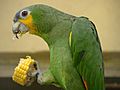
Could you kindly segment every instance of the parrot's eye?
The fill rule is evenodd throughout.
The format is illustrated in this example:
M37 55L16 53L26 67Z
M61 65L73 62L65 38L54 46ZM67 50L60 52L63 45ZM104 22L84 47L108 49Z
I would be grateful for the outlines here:
M30 11L26 10L24 10L20 12L20 16L23 20L24 19L30 14Z

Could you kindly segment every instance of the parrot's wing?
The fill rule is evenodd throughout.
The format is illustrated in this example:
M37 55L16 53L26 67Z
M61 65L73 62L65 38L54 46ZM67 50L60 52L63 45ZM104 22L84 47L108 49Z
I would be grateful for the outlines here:
M83 81L84 85L86 89L87 90L104 90L104 74L103 61L102 52L99 40L96 29L93 23L86 18L85 17L81 17L77 19L76 19L74 23L73 22L72 30L71 30L69 39L70 43L74 65L76 68L79 74Z

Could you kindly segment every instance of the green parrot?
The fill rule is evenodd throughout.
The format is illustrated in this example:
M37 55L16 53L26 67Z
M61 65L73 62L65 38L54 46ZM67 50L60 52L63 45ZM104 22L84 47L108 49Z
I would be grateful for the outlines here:
M64 13L56 9L46 5L38 4L37 5L33 5L25 8L17 12L13 20L13 27L12 31L16 38L19 38L19 35L22 35L28 32L31 34L36 35L44 39L48 45L50 50L50 62L48 70L42 73L40 71L33 76L37 77L37 82L43 85L54 85L63 89L64 90L105 90L104 81L104 74L103 59L101 47L95 25L87 18L82 16L80 17L75 16Z

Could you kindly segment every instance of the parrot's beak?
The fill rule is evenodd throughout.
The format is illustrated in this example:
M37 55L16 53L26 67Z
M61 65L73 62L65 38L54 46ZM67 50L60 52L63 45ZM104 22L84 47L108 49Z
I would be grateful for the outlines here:
M15 22L13 25L12 29L13 33L18 40L20 38L18 37L25 33L28 32L29 28L24 24L18 21L19 22Z

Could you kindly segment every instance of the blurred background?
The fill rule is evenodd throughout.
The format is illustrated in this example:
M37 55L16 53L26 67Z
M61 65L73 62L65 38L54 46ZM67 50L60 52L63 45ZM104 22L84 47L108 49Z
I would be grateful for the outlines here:
M41 4L45 4L53 7L66 13L77 16L85 16L89 18L90 20L94 22L97 28L97 32L98 32L102 47L103 51L105 66L105 77L107 90L120 90L120 37L119 39L120 33L120 28L119 30L120 24L120 0L0 0L0 86L3 90L7 90L9 87L9 90L17 90L15 89L28 90L26 89L33 90L31 89L37 90L41 88L43 90L58 90L58 89L52 86L43 87L36 84L29 87L28 88L22 87L14 83L11 79L12 74L14 70L14 69L18 62L20 57L24 57L27 55L31 55L32 57L40 62L40 66L43 71L47 69L49 62L49 49L46 43L40 38L39 37L28 34L24 35L23 37L18 40L13 40L12 27L12 21L14 16L17 11L27 6L40 3ZM6 82L10 86L6 87Z

